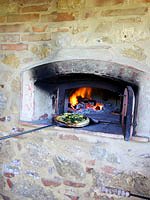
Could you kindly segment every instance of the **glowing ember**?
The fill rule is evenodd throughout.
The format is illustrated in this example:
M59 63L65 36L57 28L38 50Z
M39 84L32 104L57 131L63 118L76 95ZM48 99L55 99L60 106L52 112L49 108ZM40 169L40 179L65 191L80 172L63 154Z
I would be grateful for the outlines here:
M96 103L96 105L94 107L95 110L102 110L104 105L105 104L100 103Z
M92 92L92 88L88 87L84 87L80 88L76 90L75 91L70 97L69 100L70 104L70 108L72 108L74 110L78 109L77 110L81 109L78 107L83 107L83 105L85 105L85 109L102 110L104 106L105 105L101 103L97 103L94 99L93 101L91 97ZM77 106L78 108L74 107Z

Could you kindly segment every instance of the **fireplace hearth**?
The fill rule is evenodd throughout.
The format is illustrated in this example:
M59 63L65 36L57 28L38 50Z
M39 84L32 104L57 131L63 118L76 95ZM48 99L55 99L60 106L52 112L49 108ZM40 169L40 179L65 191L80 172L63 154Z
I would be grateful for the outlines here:
M117 77L112 76L107 69L106 74L100 72L96 69L93 74L86 64L84 68L79 69L80 63L76 60L76 65L71 67L72 71L63 63L60 69L61 62L54 63L36 67L26 71L23 74L23 79L22 86L23 84L22 97L23 95L22 106L21 121L25 123L30 123L40 125L46 124L45 125L54 123L56 125L53 119L56 115L62 114L66 112L83 114L90 118L90 124L87 126L79 129L96 132L110 133L113 134L124 135L126 140L129 140L132 135L135 134L136 114L137 100L138 88L134 82L130 80L122 79L119 74Z

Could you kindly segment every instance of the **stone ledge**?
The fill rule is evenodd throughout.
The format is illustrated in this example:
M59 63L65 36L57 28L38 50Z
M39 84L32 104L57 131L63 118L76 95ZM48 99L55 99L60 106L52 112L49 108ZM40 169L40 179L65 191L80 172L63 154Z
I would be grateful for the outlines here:
M100 132L93 132L82 130L79 131L78 129L70 128L65 128L54 126L52 126L47 129L44 129L44 131L48 130L57 131L57 135L58 134L60 139L67 140L76 140L92 142L98 142L101 137L105 138L116 139L124 140L124 136L122 135L113 134ZM133 136L130 142L140 142L145 143L150 142L150 138L146 137L138 136ZM36 128L41 126L42 125L37 125L29 123L25 122L27 123L23 123L24 126L27 126L33 128L33 127Z

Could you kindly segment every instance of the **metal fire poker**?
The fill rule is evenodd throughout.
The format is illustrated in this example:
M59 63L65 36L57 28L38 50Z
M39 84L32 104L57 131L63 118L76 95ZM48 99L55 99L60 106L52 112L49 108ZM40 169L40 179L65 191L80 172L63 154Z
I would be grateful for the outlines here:
M0 140L3 140L11 138L18 136L27 134L33 132L38 131L42 129L48 128L49 127L53 125L51 124L49 125L48 125L37 128L26 131L20 132L14 134L8 135L1 137L0 136Z

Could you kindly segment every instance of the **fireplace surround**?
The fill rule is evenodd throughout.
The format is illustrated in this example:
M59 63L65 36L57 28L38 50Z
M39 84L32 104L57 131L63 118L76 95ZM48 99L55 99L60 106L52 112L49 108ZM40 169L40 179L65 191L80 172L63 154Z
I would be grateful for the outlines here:
M138 108L139 96L139 89L141 77L143 72L128 66L121 65L117 63L106 62L104 61L83 59L85 60L70 60L53 62L33 67L22 72L22 102L20 119L22 123L29 123L41 125L49 123L53 123L53 116L64 112L68 112L69 96L73 91L83 87L90 87L93 91L97 91L103 95L93 98L99 98L101 102L105 105L102 111L95 111L94 120L102 121L102 123L92 125L84 128L86 130L118 134L124 134L122 119L123 106L124 102L123 97L126 96L124 93L125 88L130 87L134 94L134 108L131 114L133 118L129 124L133 128L132 135L139 135L136 126L140 125ZM93 119L93 115L86 112L86 115ZM127 123L125 118L123 123ZM112 111L110 112L105 112L106 110ZM109 126L107 122L111 122Z

